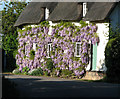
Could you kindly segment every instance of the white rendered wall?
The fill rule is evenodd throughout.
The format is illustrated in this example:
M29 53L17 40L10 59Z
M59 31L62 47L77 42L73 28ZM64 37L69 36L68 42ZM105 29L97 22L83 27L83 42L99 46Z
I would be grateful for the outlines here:
M109 34L109 27L108 29L109 23L98 23L96 24L98 28L97 32L100 39L100 41L97 48L97 62L96 71L106 71L107 70L105 66L105 48L109 38L108 36ZM49 21L50 26L48 34L51 35L52 30L52 26L54 26L58 24L56 23L51 22L53 21ZM78 22L71 22L73 23L77 26L80 26L80 23ZM86 70L90 70L90 66L91 62L89 62L88 67L87 65ZM34 27L37 25L32 25L30 26ZM89 24L89 21L86 22Z
M109 37L109 23L98 23L96 24L98 28L97 33L99 37L100 41L97 47L97 60L96 71L106 71L107 69L105 65L105 48L109 38L108 35ZM91 66L91 60L86 68L86 70L90 70ZM80 26L79 22L73 22L76 26ZM87 21L85 22L89 24L91 22Z
M54 26L58 24L56 23L51 22L53 21L49 21L49 26L50 24L48 35L51 35L52 30L52 26Z
M98 26L98 30L97 31L100 41L97 47L97 62L96 71L106 71L107 69L105 66L105 48L107 43L109 39L108 34L109 36L109 23L97 23L96 25Z

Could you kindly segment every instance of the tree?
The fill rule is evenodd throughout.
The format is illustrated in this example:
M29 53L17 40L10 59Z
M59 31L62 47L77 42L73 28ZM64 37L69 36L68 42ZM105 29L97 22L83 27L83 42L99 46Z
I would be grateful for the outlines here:
M2 45L3 43L2 47L5 51L7 56L7 66L11 68L10 69L16 65L15 62L15 60L13 56L14 52L16 51L18 46L18 42L16 38L17 38L18 33L17 32L17 27L14 27L15 22L19 16L20 14L24 9L27 4L26 2L5 2L5 6L3 10L2 11L2 34L4 35L2 39Z

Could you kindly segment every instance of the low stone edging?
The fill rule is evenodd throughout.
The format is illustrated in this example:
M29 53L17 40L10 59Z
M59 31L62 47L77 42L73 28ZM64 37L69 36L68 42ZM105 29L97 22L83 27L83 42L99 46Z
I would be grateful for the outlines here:
M103 79L103 78L105 75L105 73L101 72L94 72L90 71L92 72L86 72L85 76L81 79L86 80L98 80Z

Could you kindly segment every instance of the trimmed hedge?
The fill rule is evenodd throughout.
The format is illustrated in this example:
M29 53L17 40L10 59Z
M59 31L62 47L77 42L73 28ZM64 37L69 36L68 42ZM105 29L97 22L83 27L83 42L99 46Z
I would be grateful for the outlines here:
M109 40L109 41L106 47L105 52L105 63L107 68L106 75L108 80L113 81L118 81L120 78L120 36L117 37Z

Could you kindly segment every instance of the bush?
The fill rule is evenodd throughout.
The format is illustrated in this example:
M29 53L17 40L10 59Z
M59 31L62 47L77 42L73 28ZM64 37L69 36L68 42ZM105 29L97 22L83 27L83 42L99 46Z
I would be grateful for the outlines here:
M29 68L26 66L27 67L23 67L22 72L24 74L28 74Z
M51 58L48 58L46 63L47 69L48 69L52 71L52 70L54 67L53 62Z
M20 74L19 68L15 68L17 69L14 69L12 73L15 74Z
M119 80L120 78L120 36L117 37L110 40L109 41L106 47L105 52L105 63L107 68L106 75L108 79L113 80Z
M62 69L61 75L64 77L68 77L72 76L72 74L73 72L69 70L65 69L63 71Z
M39 76L43 75L43 70L41 68L37 68L39 69L36 69L29 74L30 75L35 76Z
M48 71L44 71L43 74L46 76L50 76L50 72L49 74Z
M57 68L53 68L52 72L49 74L54 77L59 77L61 75L61 71L59 67L55 67Z

